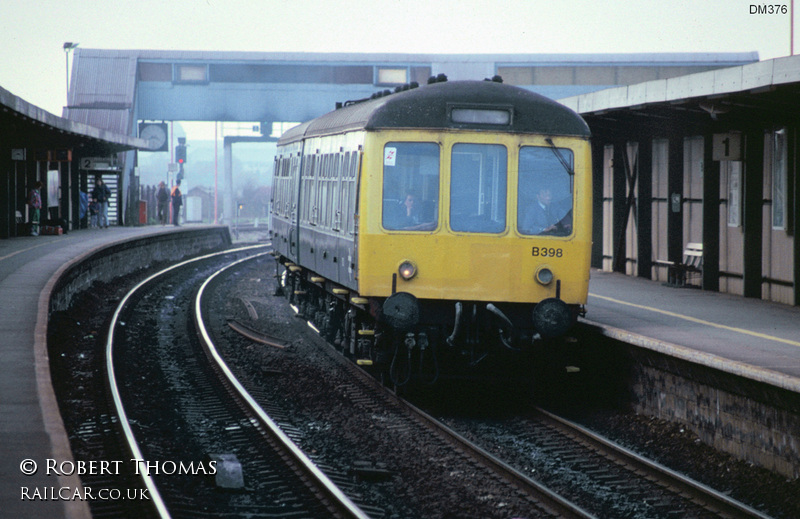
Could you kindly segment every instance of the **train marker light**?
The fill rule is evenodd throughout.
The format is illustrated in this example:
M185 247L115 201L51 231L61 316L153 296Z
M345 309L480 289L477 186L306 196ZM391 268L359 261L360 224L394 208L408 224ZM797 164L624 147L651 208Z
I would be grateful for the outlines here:
M403 261L399 267L398 271L401 277L402 278L407 281L411 279L416 275L417 271L416 267L411 261L405 260L407 261Z
M547 267L543 266L536 271L535 276L536 281L543 285L547 285L551 283L554 279L554 275L552 271Z

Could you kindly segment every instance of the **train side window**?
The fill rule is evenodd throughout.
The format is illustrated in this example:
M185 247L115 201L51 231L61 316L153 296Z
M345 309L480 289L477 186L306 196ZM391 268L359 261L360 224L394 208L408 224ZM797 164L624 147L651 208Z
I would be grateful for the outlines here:
M318 198L317 207L319 208L317 222L322 227L329 227L329 223L328 219L329 213L329 194L331 187L330 182L333 157L330 153L323 156L323 163L318 182L319 187L317 194Z
M526 146L521 148L519 158L517 227L520 233L530 235L543 235L566 236L572 233L573 194L571 174L551 147ZM572 150L560 147L557 151L571 171L573 167L574 157Z
M334 214L333 229L337 231L344 231L347 227L348 195L348 180L350 164L350 152L348 151L340 155L340 159L337 163L337 175L338 179L335 197L335 204L336 208Z
M341 175L342 153L338 153L334 155L333 161L334 161L330 179L329 178L330 188L328 194L328 226L335 230L339 230L339 196L340 184L339 179Z
M319 169L320 155L309 155L303 169L301 191L302 195L300 219L302 223L315 223L316 200L315 193L316 185L315 178L316 174Z
M460 143L453 146L451 164L450 209L450 225L453 231L484 233L502 233L506 227L507 161L507 149L501 145L473 144Z
M429 231L435 229L438 224L439 181L440 169L439 145L435 143L401 142L394 142L385 144L383 167L383 196L382 223L384 228L390 230Z

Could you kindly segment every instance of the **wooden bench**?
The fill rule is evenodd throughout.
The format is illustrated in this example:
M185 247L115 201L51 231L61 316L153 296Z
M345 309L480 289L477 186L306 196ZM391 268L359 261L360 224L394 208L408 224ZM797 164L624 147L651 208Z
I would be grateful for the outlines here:
M693 276L698 277L702 275L703 257L703 243L688 243L683 252L683 259L681 263L676 262L672 263L668 266L668 279L667 284L671 286L680 287L686 286Z

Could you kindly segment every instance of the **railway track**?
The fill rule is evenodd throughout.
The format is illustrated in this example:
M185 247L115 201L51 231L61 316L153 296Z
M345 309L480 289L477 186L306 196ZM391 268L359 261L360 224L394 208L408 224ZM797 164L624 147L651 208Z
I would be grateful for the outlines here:
M591 517L530 479L524 478L498 460L467 451L408 411L409 405L322 341L318 335L307 333L309 327L294 315L279 320L277 327L284 335L304 335L304 345L294 344L287 350L294 351L295 359L286 359L286 341L256 331L258 324L233 323L224 311L217 311L217 325L209 327L224 336L233 333L247 339L242 343L220 340L229 346L220 353L227 358L236 358L249 340L259 345L252 350L262 352L231 363L231 368L252 393L262 393L265 400L282 402L286 423L308 449L318 452L322 462L355 476L361 483L357 491L364 495L373 494L387 513L399 517L502 517ZM236 280L221 283L230 292L219 297L238 310L243 321L256 315L289 313L286 304L274 297L266 312L257 312L243 301L260 298L273 291L262 285L251 294L239 293ZM270 373L271 393L263 389L263 374ZM408 496L413 504L391 502L395 495ZM327 416L321 416L312 409L317 403L323 411L335 410ZM251 279L238 281L241 286L254 286ZM263 266L262 272L273 272L275 267ZM297 409L307 411L302 416L293 416ZM326 438L320 438L320 428L326 432ZM452 497L464 503L451 504ZM340 428L338 420L349 425Z
M606 459L613 464L623 467L632 473L656 484L677 496L698 505L697 514L704 515L710 513L712 517L751 518L769 519L767 515L729 497L723 493L704 485L619 445L573 422L553 414L539 407L535 411L541 422L578 442ZM658 513L675 515L676 509L671 506L679 503L662 504ZM611 471L609 467L609 478Z
M343 494L294 444L259 405L240 386L210 342L199 316L205 283L219 271L219 260L208 259L181 263L150 277L135 287L121 302L112 319L107 346L109 384L132 459L138 460L137 468L159 517L194 517L200 511L209 516L230 514L311 517L368 517ZM161 318L155 324L152 319L155 314ZM200 289L194 288L205 278Z
M501 459L599 517L765 518L769 516L617 444L606 439L579 425L542 409L536 409L528 416L509 420L443 419L447 428L453 428Z
M488 432L476 433L474 424L470 427L451 425L435 418L413 404L392 394L389 398L456 448L495 471L497 475L517 486L521 491L531 495L546 496L546 508L560 517L628 517L734 518L770 519L767 515L610 441L577 424L540 408L523 421ZM375 385L375 391L387 391L359 368L340 357L342 368L349 370L366 384ZM537 477L532 477L531 464L532 453L545 453L551 464L537 471ZM500 443L513 447L501 448Z
M768 518L765 514L603 438L580 426L541 409L535 410L533 416L502 431L494 431L494 435L473 435L477 442L470 442L465 437L408 402L392 397L412 415L438 433L450 443L492 469L501 477L531 495L546 495L550 500L545 507L561 516L598 517L687 517ZM536 478L531 477L525 457L536 451L549 451L546 457L555 462L548 467L543 466ZM341 366L364 380L364 384L374 384L385 390L371 378L363 376L363 371L334 353ZM507 444L529 447L527 451L483 448L479 445L492 445L496 438L507 438ZM352 398L356 400L380 399L352 392ZM547 476L547 471L557 476ZM517 431L529 431L521 435Z
M212 476L159 474L141 484L159 510L129 512L129 516L191 517L201 510L210 517L236 513L274 514L280 517L348 516L330 508L331 492L356 502L357 517L531 517L767 517L721 496L709 497L707 490L665 480L651 464L618 459L603 439L583 437L586 432L545 413L491 430L484 424L466 426L448 418L446 425L394 395L314 335L297 317L281 317L269 296L274 290L264 277L274 269L263 256L255 268L244 262L215 276L220 267L176 266L162 284L148 279L121 302L110 329L126 332L118 342L108 339L111 356L122 362L120 401L144 388L145 404L123 416L141 448L130 457L158 461L204 462L234 453L247 481L242 489L222 488ZM310 454L303 455L333 486L303 493L310 499L296 497L297 488L306 488L307 475L300 476L298 484L285 484L309 468L295 467L273 477L274 491L266 481L277 460L296 457L292 452L274 455L253 452L270 435L284 436ZM568 471L579 491L540 476ZM546 450L553 464L531 471L532 459L543 459ZM260 413L267 415L282 432L270 431ZM158 353L161 360L148 367L142 360ZM220 368L210 369L204 359L217 357ZM204 328L205 341L196 340L195 328ZM277 321L264 333L265 316ZM516 431L540 431L526 439ZM590 487L600 488L595 497L583 491ZM306 375L297 362L311 362ZM113 412L112 419L103 421L105 429L113 428ZM183 417L170 417L173 409L180 409ZM179 387L166 390L161 379ZM110 516L124 516L117 510L105 510ZM344 415L346 427L333 422ZM315 414L315 404L329 415ZM189 318L201 310L205 318ZM265 475L257 484L250 477ZM232 396L245 390L249 397ZM613 500L636 502L636 507ZM169 396L180 389L182 396Z
M506 485L530 499L531 511L537 511L536 517L552 517L589 519L595 517L591 512L572 502L546 486L531 478L475 443L468 440L453 429L389 390L370 375L342 356L335 358L342 368L351 373L355 382L349 386L350 397L355 401L372 402L380 401L383 407L392 406L405 416L409 423L405 427L414 428L422 427L454 449L453 457L460 456L465 458L469 464L482 467L489 477L500 480Z

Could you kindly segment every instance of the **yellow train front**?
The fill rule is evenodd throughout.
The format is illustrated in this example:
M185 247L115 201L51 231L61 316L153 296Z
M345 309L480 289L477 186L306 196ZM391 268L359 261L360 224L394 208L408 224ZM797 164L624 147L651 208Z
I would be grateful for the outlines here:
M361 364L371 365L398 386L411 382L432 382L440 376L486 375L530 353L539 340L566 335L585 305L588 292L591 245L591 175L589 129L580 116L550 99L497 81L441 81L368 100L349 102L335 111L288 131L279 142L273 183L272 238L285 294L322 334Z

